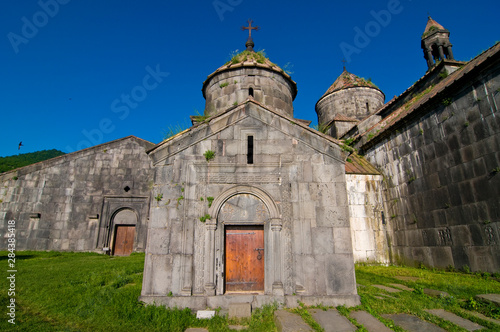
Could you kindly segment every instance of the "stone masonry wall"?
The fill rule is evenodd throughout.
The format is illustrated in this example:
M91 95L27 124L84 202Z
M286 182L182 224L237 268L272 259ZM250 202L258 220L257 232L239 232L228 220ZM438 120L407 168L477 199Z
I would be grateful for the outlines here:
M280 113L293 117L293 107L292 102L294 97L292 84L289 80L284 78L281 74L268 69L256 68L244 68L225 71L211 78L205 92L206 100L205 115L214 115L216 110L221 111L246 100L249 96L249 89L253 88L253 98L257 101Z
M500 99L500 66L488 69L488 76L479 76L453 95L438 104L428 106L429 112L394 132L386 139L367 152L366 158L384 172L386 183L386 194L385 209L394 230L392 246L396 257L408 261L420 262L428 266L461 268L467 265L470 269L495 272L500 270L500 241L499 236L500 214Z
M316 106L316 111L318 115L318 122L322 124L328 123L335 118L335 116L339 114L351 118L362 120L374 112L383 105L385 96L382 92L375 88L363 87L354 87L336 91L326 96L319 100Z
M241 193L254 196L268 207L271 219L265 221L265 294L274 294L275 281L282 281L285 295L340 295L351 296L355 295L354 270L345 184L345 171L340 148L286 119L248 103L219 118L197 128L153 152L152 157L155 162L155 182L154 195L162 195L162 200L151 207L151 218L143 284L142 299L146 301L157 301L155 296L167 296L171 291L174 296L169 305L186 305L175 296L208 295L213 280L216 295L223 295L223 249L224 227L218 213L225 200ZM254 135L254 164L247 164L247 138ZM207 162L203 155L206 150L216 151L215 159ZM250 206L248 211L234 212L242 215L254 212ZM206 197L214 197L213 203L210 208ZM215 232L214 244L210 243L211 232ZM208 214L210 218L202 222L199 218Z
M390 262L389 250L387 240L387 235L390 231L387 224L387 216L383 215L383 198L382 191L383 181L383 176L379 175L346 174L346 183L349 206L349 211L354 260L359 263L374 262L386 264Z
M131 136L123 139L55 158L6 173L0 175L0 248L7 249L6 233L8 220L16 220L16 248L20 250L60 250L83 251L96 250L100 223L104 225L107 221L101 220L105 197L121 198L123 207L129 207L128 201L135 200L145 201L145 211L135 211L142 219L137 222L134 250L145 250L147 207L149 200L149 184L152 180L151 162L144 150L152 144ZM129 191L123 190L128 186Z

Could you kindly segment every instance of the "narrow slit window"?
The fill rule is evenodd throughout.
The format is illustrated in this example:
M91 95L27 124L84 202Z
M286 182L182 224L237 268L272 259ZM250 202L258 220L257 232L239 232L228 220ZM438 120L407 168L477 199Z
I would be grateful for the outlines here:
M252 136L247 136L247 164L253 164L254 147L253 140L254 137Z
M251 86L249 89L249 96L255 97L254 96L254 90Z
M370 103L366 102L366 107L368 115L370 113L369 104Z

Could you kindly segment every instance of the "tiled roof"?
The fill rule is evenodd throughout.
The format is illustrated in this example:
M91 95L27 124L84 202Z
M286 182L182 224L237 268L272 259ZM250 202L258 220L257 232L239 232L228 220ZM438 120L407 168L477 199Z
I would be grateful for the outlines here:
M378 87L369 80L366 80L344 70L342 73L329 88L322 97L322 98L338 90L356 87L367 87L374 88L379 90Z
M345 170L346 174L367 174L378 175L381 173L377 169L366 160L362 157L356 154L357 153L352 153L347 159L345 163Z
M230 61L225 64L219 68L207 77L203 84L204 87L212 77L224 71L241 68L248 67L254 67L272 70L279 73L292 82L292 83L295 88L293 94L294 99L297 92L296 84L287 73L277 65L273 63L261 52L248 51L244 51L234 56Z
M351 118L341 114L337 114L334 118L333 120L335 121L350 122L358 122L360 121L354 118Z
M434 31L441 30L446 30L443 26L438 23L429 16L428 19L423 35L423 37L427 36L430 33Z

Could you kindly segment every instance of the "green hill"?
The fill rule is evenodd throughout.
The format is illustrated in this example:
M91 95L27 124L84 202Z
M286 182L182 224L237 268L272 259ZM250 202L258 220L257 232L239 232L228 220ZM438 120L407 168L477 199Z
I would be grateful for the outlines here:
M35 152L16 155L4 157L0 157L0 173L6 172L14 169L32 164L66 154L61 151L53 149L51 150L46 150Z

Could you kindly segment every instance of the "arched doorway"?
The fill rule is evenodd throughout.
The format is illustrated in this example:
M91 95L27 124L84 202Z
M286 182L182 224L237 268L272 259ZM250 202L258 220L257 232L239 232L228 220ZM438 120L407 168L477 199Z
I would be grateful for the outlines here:
M265 235L269 232L265 229L265 225L269 218L269 212L266 206L259 198L251 194L238 194L227 200L221 207L218 217L218 222L224 227L224 284L226 293L252 292L263 293L265 289L264 283L265 279L266 246Z
M230 188L221 194L214 201L208 213L215 217L207 221L205 225L205 244L204 281L205 294L209 296L226 294L226 268L226 241L228 232L253 233L262 233L264 243L262 247L258 244L249 244L248 240L240 240L246 248L246 257L259 261L263 260L264 270L263 276L264 282L264 288L257 286L259 290L248 290L254 292L283 296L283 291L281 261L282 254L281 239L282 219L277 205L268 193L254 186L242 185ZM250 279L229 279L229 281L246 283L255 282ZM237 287L233 292L245 291ZM233 250L237 253L241 250L237 247ZM234 234L237 238L243 236Z
M112 224L114 228L113 237L113 242L112 251L113 255L120 256L127 256L131 254L133 250L136 231L137 217L136 213L130 209L122 209L117 212L113 217Z

